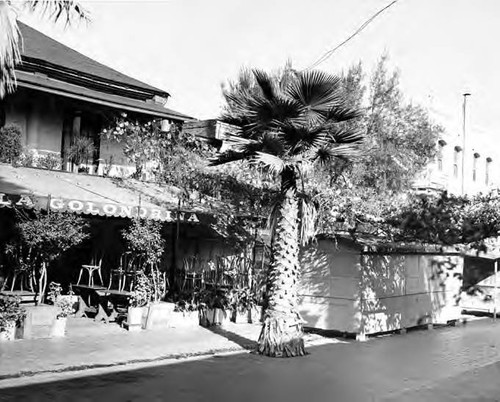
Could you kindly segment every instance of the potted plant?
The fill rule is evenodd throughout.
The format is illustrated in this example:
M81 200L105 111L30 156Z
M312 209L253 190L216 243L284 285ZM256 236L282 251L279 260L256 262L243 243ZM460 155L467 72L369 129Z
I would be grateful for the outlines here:
M81 165L88 165L89 161L93 159L93 155L95 151L94 141L90 138L80 136L75 139L73 143L70 147L66 149L66 156L69 161L73 164L73 171L77 173L83 172L90 173L90 167L84 166Z
M0 297L0 341L7 341L14 340L15 336L16 326L21 324L26 316L26 311L20 305L20 301L18 298L8 297Z
M169 316L173 309L173 304L162 302L166 293L166 276L165 272L161 272L159 267L165 246L165 241L162 236L162 228L161 223L149 220L145 220L137 218L132 223L126 230L122 231L122 235L130 251L136 256L140 266L144 273L145 278L149 281L148 294L149 298L146 303L149 303L145 325L147 329L160 326L165 326Z
M244 288L232 289L230 296L231 322L240 323L249 323L253 322L252 318L252 311L256 303L256 299L248 287Z
M72 303L70 300L62 298L58 298L55 304L58 308L58 312L56 318L53 323L50 333L51 337L64 337L65 335L67 321L67 317L74 312Z
M125 324L129 331L136 331L141 330L142 326L144 311L149 302L151 295L151 286L146 275L141 270L138 274L136 283L129 299L129 305L127 313L127 319Z
M200 325L204 326L221 325L225 324L227 322L228 316L227 312L229 308L229 299L225 289L217 288L206 289L201 292L199 297Z
M174 308L169 320L168 326L176 328L179 327L193 327L198 326L200 321L199 315L199 306L194 293L189 294L185 293L180 295L178 301L174 304Z

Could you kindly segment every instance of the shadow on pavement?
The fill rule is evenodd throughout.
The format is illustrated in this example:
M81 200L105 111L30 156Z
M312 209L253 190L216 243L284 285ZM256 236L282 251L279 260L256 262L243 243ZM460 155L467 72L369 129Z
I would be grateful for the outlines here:
M257 342L227 329L223 327L219 326L212 326L205 328L218 335L222 336L231 341L237 344L243 348L247 350L253 350L256 348Z

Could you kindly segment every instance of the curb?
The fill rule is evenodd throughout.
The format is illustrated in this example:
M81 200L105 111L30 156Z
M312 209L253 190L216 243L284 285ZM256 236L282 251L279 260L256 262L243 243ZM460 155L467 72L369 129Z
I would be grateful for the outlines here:
M86 364L70 366L54 369L30 371L21 371L16 373L0 375L0 390L2 387L2 381L13 380L25 378L31 378L44 375L55 374L74 373L86 371L130 366L136 365L166 362L180 362L212 357L221 357L247 353L251 353L255 348L255 344L249 344L237 347L216 349L200 352L174 354L146 359L137 359L108 363L104 363ZM313 340L305 345L308 347L320 346L326 344L330 344L334 342L326 342L319 340Z
M147 359L135 359L127 361L108 363L85 364L74 366L69 366L58 369L52 369L32 371L23 371L11 374L0 375L0 385L2 380L9 380L27 377L34 377L38 375L49 374L55 374L77 372L95 369L99 369L139 364L155 363L165 361L189 361L190 359L194 359L206 357L223 356L241 353L248 353L255 347L253 346L246 345L243 347L216 349L200 352L176 354Z

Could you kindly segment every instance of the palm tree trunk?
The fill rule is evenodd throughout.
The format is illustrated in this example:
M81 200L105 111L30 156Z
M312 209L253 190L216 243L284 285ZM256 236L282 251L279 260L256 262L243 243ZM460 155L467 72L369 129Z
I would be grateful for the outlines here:
M288 357L305 355L303 336L302 323L297 307L297 290L299 270L299 241L298 237L299 221L299 209L297 195L295 189L291 188L286 191L280 206L272 242L271 261L268 272L264 319L263 327L258 342L258 353L273 357Z

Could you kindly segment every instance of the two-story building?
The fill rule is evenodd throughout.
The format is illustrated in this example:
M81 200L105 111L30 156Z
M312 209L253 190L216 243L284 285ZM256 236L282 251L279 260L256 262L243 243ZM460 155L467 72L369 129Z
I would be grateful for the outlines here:
M108 175L126 175L132 173L134 168L127 160L120 145L104 139L99 135L102 129L110 125L117 117L125 113L133 120L162 119L162 127L168 128L170 123L181 123L192 118L167 108L169 93L121 73L94 60L58 42L25 24L19 23L23 40L22 63L16 68L17 90L0 102L0 126L11 123L21 127L23 143L27 149L39 155L51 153L62 157L62 170L69 170L67 151L75 138L83 136L91 139L95 149L90 171L94 173L102 173L104 165L113 162L113 166L108 169Z

